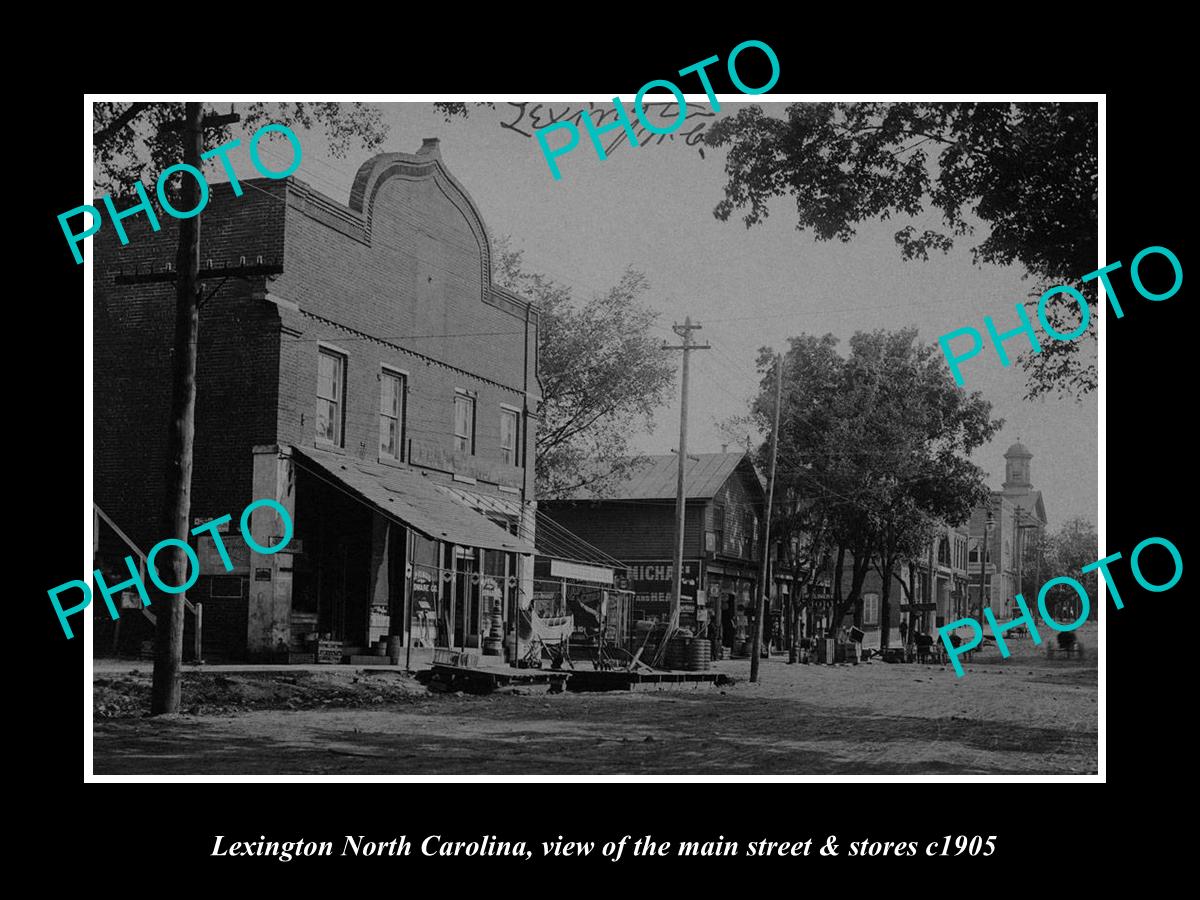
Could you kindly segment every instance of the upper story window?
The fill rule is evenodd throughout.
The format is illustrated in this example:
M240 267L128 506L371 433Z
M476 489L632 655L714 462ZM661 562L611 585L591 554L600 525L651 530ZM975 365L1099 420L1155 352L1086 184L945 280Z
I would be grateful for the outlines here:
M502 407L500 415L500 443L502 455L505 463L510 466L519 466L519 461L518 449L519 445L519 415L518 411Z
M726 548L725 541L725 507L721 504L714 504L713 511L713 528L715 540L715 548L717 552L724 552Z
M455 450L469 454L475 454L475 398L461 391L455 394L454 405L454 420Z
M403 374L384 369L381 373L380 414L379 425L380 457L398 461L403 460L406 392L406 378Z
M875 593L865 593L863 596L863 624L867 626L874 626L879 625L879 595Z
M318 361L318 371L316 433L317 439L340 447L344 445L344 393L346 358L342 355L320 347Z

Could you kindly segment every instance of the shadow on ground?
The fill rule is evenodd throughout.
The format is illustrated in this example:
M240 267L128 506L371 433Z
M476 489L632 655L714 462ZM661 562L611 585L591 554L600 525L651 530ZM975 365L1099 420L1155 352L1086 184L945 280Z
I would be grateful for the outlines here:
M703 694L680 696L661 694L463 698L449 704L379 706L368 710L254 711L222 718L185 716L97 721L95 732L96 774L741 774L867 774L1080 773L1096 771L1096 731L1070 727L1036 727L953 716L936 718L886 715L860 708L823 709L800 701ZM1063 673L1045 673L1039 681L1048 681Z

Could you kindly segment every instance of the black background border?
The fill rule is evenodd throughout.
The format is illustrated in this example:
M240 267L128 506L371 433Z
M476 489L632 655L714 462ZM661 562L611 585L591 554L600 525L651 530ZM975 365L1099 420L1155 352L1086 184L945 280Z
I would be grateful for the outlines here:
M35 230L27 242L43 262L34 270L21 252L13 264L32 275L13 325L28 337L26 370L35 376L25 420L39 438L23 463L19 441L9 475L17 476L8 520L22 525L13 560L30 576L17 594L18 620L38 639L34 670L23 677L37 789L30 830L63 836L89 865L70 878L94 880L112 866L135 866L140 877L165 864L191 884L255 871L278 887L328 871L353 878L420 869L424 876L468 889L551 890L524 880L531 870L627 869L696 884L796 873L798 886L877 871L947 878L1008 871L1014 890L1026 886L1019 866L1035 858L1073 868L1111 839L1138 844L1131 816L1167 801L1184 761L1171 746L1186 682L1176 680L1181 651L1152 649L1182 626L1186 578L1166 594L1147 594L1118 566L1125 610L1107 612L1107 785L1063 785L1020 779L1010 783L822 784L573 784L205 784L202 788L156 784L82 785L82 641L64 641L44 591L76 573L82 488L77 413L82 377L80 299L83 274L65 246L54 215L78 204L82 94L66 89L40 105L39 177L20 220ZM814 35L748 27L743 34L672 38L663 28L635 49L599 42L599 26L571 39L506 38L503 47L434 46L434 60L411 57L342 71L343 91L471 91L547 92L598 91L630 98L640 85L753 37L769 42L780 58L782 75L773 92L879 91L884 43L830 60L813 58ZM1187 283L1178 295L1160 304L1122 293L1125 319L1107 314L1107 552L1125 553L1150 534L1167 537L1186 555L1184 497L1191 386L1183 371L1192 339L1185 321ZM1181 158L1187 143L1169 132L1182 113L1165 76L1119 82L1107 66L1098 71L1067 54L1057 69L1025 47L989 79L962 74L953 89L975 92L1107 91L1107 259L1127 262L1146 245L1169 246L1187 269L1182 220L1192 182ZM534 842L559 836L602 842L628 834L670 840L822 838L939 841L945 835L1000 835L991 859L794 859L624 860L615 865L599 857L517 863L493 859L320 859L282 864L269 859L212 859L212 837L335 840L348 832L385 840L401 834L471 840L485 834ZM259 82L256 70L244 85L153 73L154 90L328 90L329 65ZM945 92L948 62L929 55L883 79L888 91ZM130 70L121 83L97 77L89 91L144 89L148 84ZM30 467L40 475L34 499L20 495ZM734 91L716 65L711 71L717 92ZM596 883L618 891L651 884L640 881ZM747 53L744 81L762 84Z

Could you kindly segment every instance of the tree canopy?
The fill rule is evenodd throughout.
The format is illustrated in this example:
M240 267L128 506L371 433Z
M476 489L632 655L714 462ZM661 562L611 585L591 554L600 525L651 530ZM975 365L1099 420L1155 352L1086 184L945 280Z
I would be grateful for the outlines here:
M95 172L96 188L114 196L126 196L137 181L150 182L162 171L184 159L183 130L178 126L184 119L184 103L98 102L93 104ZM359 103L257 103L239 104L240 128L249 134L268 122L309 129L322 128L331 155L341 159L355 144L370 150L380 146L387 137L388 128L378 107ZM216 147L230 140L234 130L228 125L204 127L203 143L206 148Z
M1091 599L1093 617L1097 614L1098 592L1098 574L1096 570L1086 573L1082 572L1083 567L1102 557L1096 527L1085 517L1076 517L1064 522L1057 530L1043 534L1040 542L1029 541L1022 570L1022 592L1030 608L1034 608L1042 586L1053 578L1068 577L1081 583ZM1049 595L1076 605L1078 601L1077 594L1068 586L1055 586Z
M526 268L521 252L500 241L495 277L499 284L534 302L539 308L539 377L543 392L536 446L537 497L554 498L583 486L599 491L621 477L641 459L630 452L629 438L639 430L652 431L655 412L668 398L675 381L675 363L649 331L658 315L641 301L650 285L643 274L629 267L614 286L579 303L571 288Z
M816 240L851 240L861 222L917 216L930 209L941 213L943 228L919 230L909 223L894 234L903 259L928 259L930 251L948 252L958 240L973 236L969 213L989 225L988 233L969 248L976 263L1021 264L1036 283L1032 303L1049 287L1065 283L1077 287L1094 303L1095 284L1081 285L1080 278L1097 267L1097 106L1093 103L826 103L789 104L782 119L771 116L751 105L715 123L705 138L710 147L727 147L725 195L713 212L723 222L738 210L747 228L766 220L774 197L794 198L798 231L812 231ZM1094 346L1081 340L1046 342L1041 353L1023 356L1029 397L1052 391L1081 397L1095 388ZM1094 342L1095 316L1088 328Z
M849 341L849 355L840 356L834 335L792 337L785 359L778 456L778 479L785 490L813 505L804 514L827 522L828 550L834 561L834 624L857 605L868 569L876 559L886 559L885 584L898 559L919 555L938 523L960 524L987 495L982 471L965 456L992 438L1003 422L990 418L991 405L978 394L958 390L936 346L919 343L916 330L858 332ZM751 416L767 431L774 408L774 354L764 349L760 354L761 385ZM843 590L842 580L849 566L849 590ZM759 454L764 459L770 443Z

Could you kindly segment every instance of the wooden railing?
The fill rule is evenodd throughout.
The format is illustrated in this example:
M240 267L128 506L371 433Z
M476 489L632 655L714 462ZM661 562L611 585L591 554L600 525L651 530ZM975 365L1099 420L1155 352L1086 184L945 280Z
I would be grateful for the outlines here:
M131 549L138 559L139 576L145 584L147 565L147 556L98 505L93 502L94 516L94 534L98 535L99 527L99 520L103 520L127 546ZM202 602L193 603L184 596L185 614L189 612L195 617L193 648L194 662L202 661ZM143 605L141 609L142 614L152 623L156 625L156 616ZM119 637L120 619L116 619L113 641L113 648L115 651Z

